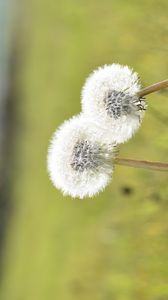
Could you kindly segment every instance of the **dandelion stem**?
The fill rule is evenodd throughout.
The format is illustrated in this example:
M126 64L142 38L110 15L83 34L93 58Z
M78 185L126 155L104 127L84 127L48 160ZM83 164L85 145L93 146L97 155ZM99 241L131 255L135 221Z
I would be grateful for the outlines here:
M116 158L114 162L115 164L119 165L123 165L131 167L139 168L143 168L148 169L160 171L168 171L168 163L154 162L142 160L137 160L122 158Z
M157 83L156 83L145 88L139 91L138 95L141 97L145 96L152 93L163 89L168 88L168 79L165 80Z

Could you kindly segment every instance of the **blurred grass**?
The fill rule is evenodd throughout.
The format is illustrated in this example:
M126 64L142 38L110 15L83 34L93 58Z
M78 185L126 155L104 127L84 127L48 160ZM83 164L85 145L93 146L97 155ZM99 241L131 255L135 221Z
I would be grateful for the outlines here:
M12 149L14 170L12 190L14 212L11 220L5 247L4 264L0 299L5 300L85 299L144 300L168 300L168 240L167 236L168 230L167 214L168 202L168 177L166 173L146 171L117 166L113 180L105 192L94 198L81 201L65 197L50 184L46 171L46 157L48 142L55 128L67 119L80 111L80 91L86 77L97 66L114 62L130 65L140 74L145 85L167 78L167 46L168 36L167 13L168 5L166 0L156 1L120 1L86 1L64 0L60 2L40 0L33 0L22 3L22 26L19 25L20 35L21 64L16 79L19 96L16 103L20 127L15 138L15 149ZM149 108L141 128L135 137L128 143L121 146L120 156L127 157L166 161L168 153L166 127L168 109L167 92L149 96ZM154 114L153 110L161 114L161 118ZM166 117L162 123L162 113Z

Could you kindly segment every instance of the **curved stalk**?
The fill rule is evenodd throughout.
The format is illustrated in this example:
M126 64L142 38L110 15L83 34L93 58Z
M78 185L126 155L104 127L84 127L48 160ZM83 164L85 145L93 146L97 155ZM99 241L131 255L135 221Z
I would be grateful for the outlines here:
M115 164L119 165L130 166L128 167L142 168L154 170L161 171L168 171L168 163L154 162L142 160L138 160L122 158L116 158L114 162Z
M141 97L143 97L154 92L167 88L168 88L168 79L165 80L157 83L156 83L145 88L139 91L138 94Z

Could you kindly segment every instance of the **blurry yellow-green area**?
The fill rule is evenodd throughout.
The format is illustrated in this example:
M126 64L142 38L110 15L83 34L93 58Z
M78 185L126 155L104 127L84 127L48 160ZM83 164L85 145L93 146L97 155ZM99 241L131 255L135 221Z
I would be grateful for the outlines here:
M80 112L80 95L85 79L91 71L101 65L115 62L128 65L140 74L144 86L167 78L168 60L168 23L167 18L168 4L167 0L143 0L139 1L127 0L110 1L68 0L55 1L51 0L28 0L17 4L20 10L18 26L16 25L19 61L15 78L18 97L15 99L16 111L19 125L14 138L15 143L11 152L14 167L11 188L13 210L7 231L3 259L3 272L1 280L0 300L76 300L168 300L168 176L166 172L157 172L120 166L116 166L112 182L103 193L91 199L82 200L65 197L51 185L46 170L46 158L49 139L57 127L65 120ZM141 128L131 141L120 146L120 157L166 161L168 157L167 119L168 109L168 95L166 91L148 96L148 109Z

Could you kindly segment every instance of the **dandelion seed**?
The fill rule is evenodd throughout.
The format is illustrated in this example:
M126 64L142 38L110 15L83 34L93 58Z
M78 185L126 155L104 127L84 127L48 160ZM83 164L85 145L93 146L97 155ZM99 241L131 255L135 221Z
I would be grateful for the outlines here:
M101 67L92 73L86 81L82 91L82 105L83 113L99 124L104 137L105 142L111 142L122 143L129 139L140 126L146 107L144 99L138 96L138 92L140 91L141 87L137 73L133 72L129 67L116 64L112 64L112 65Z
M74 117L68 121L65 122L55 133L50 145L48 155L48 169L50 177L55 187L62 190L65 195L82 198L88 196L90 197L103 190L110 180L112 175L113 169L112 160L115 156L115 146L104 144L104 143L98 133L96 126L89 119L85 118L81 115Z

